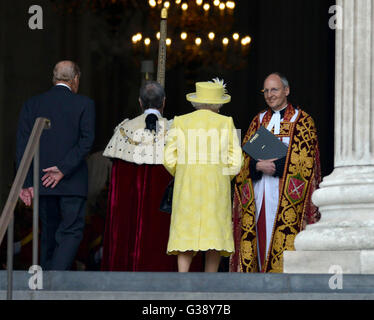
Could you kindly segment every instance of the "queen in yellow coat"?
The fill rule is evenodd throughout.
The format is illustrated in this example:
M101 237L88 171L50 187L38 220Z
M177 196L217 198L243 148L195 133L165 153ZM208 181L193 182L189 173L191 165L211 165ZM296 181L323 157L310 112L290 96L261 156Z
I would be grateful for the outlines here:
M216 82L196 82L196 93L187 94L187 98L197 110L191 113L174 118L173 124L168 136L164 154L164 166L175 177L170 232L167 250L168 254L178 254L178 271L183 272L188 271L194 254L199 251L206 251L205 271L216 272L219 266L220 256L230 256L234 251L234 246L232 226L231 180L240 170L242 162L242 153L237 133L232 118L224 116L218 114L220 107L230 101L231 97L225 93L223 81L214 80Z

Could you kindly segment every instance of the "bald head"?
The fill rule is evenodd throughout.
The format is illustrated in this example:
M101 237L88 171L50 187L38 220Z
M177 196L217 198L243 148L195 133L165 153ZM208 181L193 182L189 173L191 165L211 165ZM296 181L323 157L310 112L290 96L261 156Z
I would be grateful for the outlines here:
M69 85L73 92L77 92L78 91L79 83L79 79L81 74L79 66L75 63L76 62L65 60L67 61L62 61L58 62L54 68L53 73L53 84L55 85L59 83L63 83Z
M285 87L289 87L289 83L286 77L282 74L278 72L275 72L271 74L265 79L265 83L268 79L270 80L281 81L283 86Z
M281 75L277 73L273 73L266 78L264 82L264 91L263 89L265 100L270 108L276 111L283 109L287 104L287 97L290 92L289 85L287 79Z

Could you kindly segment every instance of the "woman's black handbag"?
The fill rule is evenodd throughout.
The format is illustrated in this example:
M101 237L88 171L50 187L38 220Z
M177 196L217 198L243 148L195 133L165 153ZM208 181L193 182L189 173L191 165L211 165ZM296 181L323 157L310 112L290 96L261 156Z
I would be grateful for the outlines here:
M166 212L171 214L172 210L173 189L174 187L174 179L172 179L169 183L166 189L161 202L160 207L160 211Z

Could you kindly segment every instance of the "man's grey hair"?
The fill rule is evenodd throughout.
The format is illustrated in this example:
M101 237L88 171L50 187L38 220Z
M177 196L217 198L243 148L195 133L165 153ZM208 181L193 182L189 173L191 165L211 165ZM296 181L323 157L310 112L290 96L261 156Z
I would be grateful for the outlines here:
M196 109L209 109L214 111L218 111L222 106L224 104L211 104L203 103L191 102L192 106Z
M157 82L155 81L146 81L144 85L140 88L140 98L142 105L143 108L146 109L151 108L158 109L162 108L165 96L165 92L163 87Z
M272 75L276 75L280 78L282 83L284 87L285 88L289 87L289 83L287 79L282 73L278 72L274 72L272 73L268 76Z
M57 63L53 71L53 84L55 84L60 81L67 82L71 82L77 75L79 79L81 75L81 72L79 66L74 62L72 61L62 61L58 63Z

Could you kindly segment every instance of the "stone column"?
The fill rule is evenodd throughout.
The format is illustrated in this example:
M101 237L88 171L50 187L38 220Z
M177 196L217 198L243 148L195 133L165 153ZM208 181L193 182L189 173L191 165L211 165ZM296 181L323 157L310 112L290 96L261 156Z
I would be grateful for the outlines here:
M358 273L374 274L374 268L374 0L338 0L337 5L343 9L343 24L341 30L336 30L336 73L335 112L335 145L334 170L331 175L324 178L319 189L312 196L313 203L318 206L321 213L321 220L314 225L310 225L296 237L295 244L296 251L289 251L284 253L284 273L329 273L330 268L336 265L341 267L343 273Z

